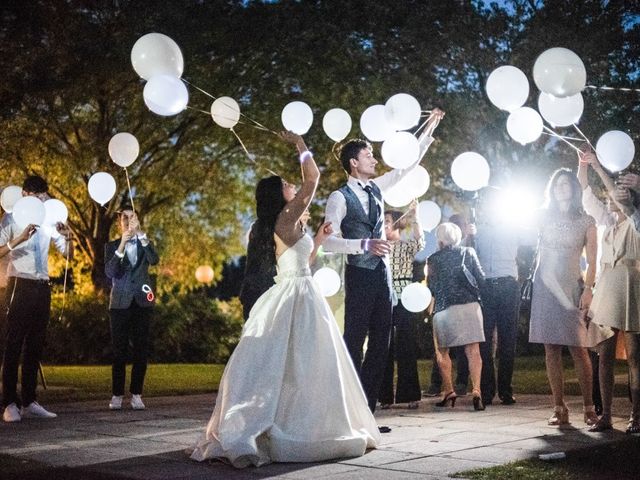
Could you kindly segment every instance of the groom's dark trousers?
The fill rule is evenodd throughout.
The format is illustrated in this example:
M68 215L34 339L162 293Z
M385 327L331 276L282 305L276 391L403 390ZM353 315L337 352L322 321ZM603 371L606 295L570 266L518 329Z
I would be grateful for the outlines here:
M344 340L362 384L371 412L375 411L376 404L384 375L388 354L392 321L392 309L391 294L387 277L387 270L384 262L380 261L374 270L354 266L347 264L345 271L345 319ZM363 346L368 333L369 335L366 353L363 361Z

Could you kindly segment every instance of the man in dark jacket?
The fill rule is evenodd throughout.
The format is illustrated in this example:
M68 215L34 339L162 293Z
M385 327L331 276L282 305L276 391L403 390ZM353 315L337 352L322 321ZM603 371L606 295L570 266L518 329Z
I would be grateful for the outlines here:
M141 398L147 363L149 340L149 325L155 299L148 270L149 266L157 264L159 259L154 247L143 231L132 207L124 206L119 214L121 238L108 243L105 247L105 273L112 282L109 309L111 321L111 329L113 352L112 379L112 398L108 408L115 410L121 409L124 392L127 351L130 340L133 348L133 362L130 387L131 399L131 407L137 411L146 408Z

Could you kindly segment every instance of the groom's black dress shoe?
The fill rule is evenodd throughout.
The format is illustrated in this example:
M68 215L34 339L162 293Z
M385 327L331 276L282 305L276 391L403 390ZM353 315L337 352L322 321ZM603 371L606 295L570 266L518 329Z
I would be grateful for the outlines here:
M502 405L511 405L516 403L516 399L511 395L505 396L507 395L500 397Z
M380 433L387 433L391 432L392 429L390 427L386 426L378 426L378 429Z

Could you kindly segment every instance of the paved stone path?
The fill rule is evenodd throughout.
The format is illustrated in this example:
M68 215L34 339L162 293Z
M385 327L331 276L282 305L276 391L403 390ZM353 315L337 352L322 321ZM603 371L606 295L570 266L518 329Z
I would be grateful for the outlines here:
M452 473L480 467L488 467L537 456L542 453L568 451L605 443L623 440L627 417L615 417L614 432L588 433L583 422L580 399L569 397L570 418L573 424L564 428L546 426L546 419L551 413L549 396L519 395L517 404L512 406L492 405L484 412L473 412L470 396L459 398L455 408L438 408L433 405L437 399L424 399L417 411L398 408L376 412L380 424L392 426L392 433L384 434L381 446L359 458L313 464L273 464L262 467L237 470L220 462L200 463L191 461L185 453L202 431L210 415L214 398L212 394L177 397L145 398L147 411L123 410L115 413L106 409L107 401L70 404L45 405L59 415L57 419L45 420L27 419L15 424L0 423L0 454L23 463L33 478L54 479L55 467L66 467L66 478L180 479L189 480L212 479L258 479L263 478L306 479L329 478L333 479L402 480L445 478ZM630 407L627 399L617 397L613 412L628 412ZM0 478L4 478L0 465Z

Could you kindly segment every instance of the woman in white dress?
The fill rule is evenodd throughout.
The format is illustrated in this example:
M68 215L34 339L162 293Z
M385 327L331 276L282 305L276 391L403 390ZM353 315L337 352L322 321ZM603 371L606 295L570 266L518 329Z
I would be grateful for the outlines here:
M330 308L310 276L309 257L313 249L313 240L300 229L300 218L313 199L319 178L319 171L302 138L286 131L280 138L297 146L302 167L302 186L296 194L296 187L275 176L260 180L256 190L257 221L253 228L263 238L264 254L277 261L276 284L260 297L252 309L239 342L225 369L220 385L214 410L203 437L196 446L190 458L200 461L215 458L229 462L236 467L258 466L272 462L312 462L363 455L368 448L375 448L380 439L378 429Z

